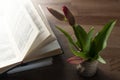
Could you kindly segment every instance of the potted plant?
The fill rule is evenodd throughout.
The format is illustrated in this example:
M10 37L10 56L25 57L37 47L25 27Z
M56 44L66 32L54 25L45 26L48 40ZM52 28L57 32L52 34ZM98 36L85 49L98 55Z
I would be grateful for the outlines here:
M68 22L72 28L74 32L74 34L76 38L76 40L73 40L69 33L64 30L61 28L57 26L55 27L59 30L65 35L68 40L70 44L70 48L72 52L75 56L68 59L67 61L74 64L78 64L77 68L79 72L82 76L89 77L93 76L96 73L97 67L98 62L104 63L105 64L106 63L104 59L100 56L100 52L104 49L105 49L107 45L107 41L110 34L116 22L115 20L111 21L104 26L94 37L93 35L94 31L94 27L90 28L89 32L86 32L83 27L75 22L75 18L74 17L70 11L65 5L63 8L64 15L57 11L51 8L48 8L49 12L58 19L62 21Z

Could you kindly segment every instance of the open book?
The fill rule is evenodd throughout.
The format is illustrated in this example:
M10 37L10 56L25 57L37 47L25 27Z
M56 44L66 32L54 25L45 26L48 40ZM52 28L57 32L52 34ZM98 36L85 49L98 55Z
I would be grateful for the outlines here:
M55 36L50 28L50 27L41 8L40 9L40 14L39 14L30 0L2 0L4 1L0 3L1 7L0 5L0 73L1 73L7 70L16 65L27 62L42 58L43 58L62 53L59 45L57 41Z

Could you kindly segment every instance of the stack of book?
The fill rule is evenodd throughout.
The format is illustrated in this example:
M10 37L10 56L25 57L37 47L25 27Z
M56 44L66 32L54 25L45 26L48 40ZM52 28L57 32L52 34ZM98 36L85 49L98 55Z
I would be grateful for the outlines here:
M0 73L2 73L16 66L21 64L26 63L40 59L41 59L55 55L60 54L62 52L58 42L53 32L50 27L48 22L41 7L39 6L40 13L38 13L32 2L29 0L7 0L7 3L6 0L1 3L2 4L0 7Z

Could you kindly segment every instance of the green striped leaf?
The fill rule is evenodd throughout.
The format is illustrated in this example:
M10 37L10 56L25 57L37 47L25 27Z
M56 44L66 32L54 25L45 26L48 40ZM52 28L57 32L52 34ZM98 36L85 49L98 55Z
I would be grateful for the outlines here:
M76 56L80 57L84 59L88 59L87 55L83 52L80 52L75 50L71 48L72 53Z
M57 26L55 27L62 32L67 38L70 44L74 46L78 51L79 49L79 48L74 42L70 35L65 31L61 28Z
M79 25L75 25L73 28L74 28L74 32L77 39L79 43L79 45L82 47L80 47L83 52L84 50L86 40L87 34L83 28Z
M97 60L102 63L105 64L106 64L106 61L99 55L98 59Z
M95 37L93 42L94 42L95 53L98 53L106 47L108 38L109 37L112 30L116 22L117 21L112 21L110 22L104 26L102 30L98 33L96 37Z

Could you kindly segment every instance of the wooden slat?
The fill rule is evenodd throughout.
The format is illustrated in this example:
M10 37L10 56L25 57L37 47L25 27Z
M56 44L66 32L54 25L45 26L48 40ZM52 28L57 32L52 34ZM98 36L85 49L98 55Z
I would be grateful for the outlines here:
M78 21L76 22L80 24L93 25L103 25L111 20L117 20L116 26L120 27L120 17L116 17L110 16L111 17L106 16L108 17L104 16L77 16L74 18Z
M92 16L90 15L95 16L120 16L120 7L119 6L120 4L118 0L108 0L110 1L106 0L105 1L103 0L72 0L71 3L71 5L75 7L77 9L81 16Z

